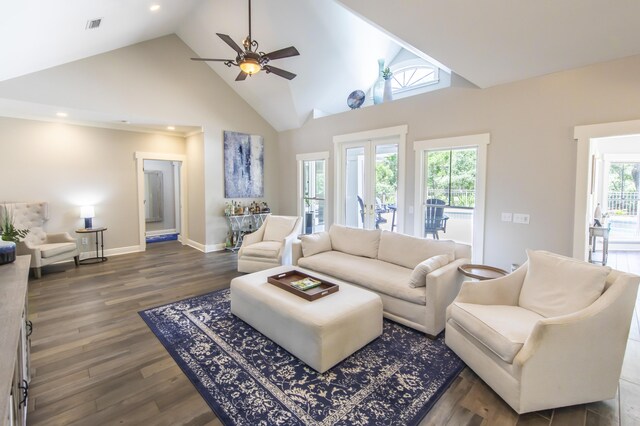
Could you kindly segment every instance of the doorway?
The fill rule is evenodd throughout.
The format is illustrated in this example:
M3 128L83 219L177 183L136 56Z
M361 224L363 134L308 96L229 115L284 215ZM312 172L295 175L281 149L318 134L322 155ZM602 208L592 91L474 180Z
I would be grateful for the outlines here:
M337 177L335 185L336 203L336 222L347 226L368 229L380 229L395 232L403 232L404 192L404 155L407 126L396 127L338 136L334 137L336 156L336 165Z
M187 172L186 156L182 155L159 153L135 152L136 164L138 207L139 251L146 251L147 236L162 240L163 238L180 240L183 244L188 241L187 228L186 182Z
M146 243L173 240L177 240L180 233L180 210L179 206L180 194L180 172L181 162L177 161L144 159L143 164L144 178L145 234Z

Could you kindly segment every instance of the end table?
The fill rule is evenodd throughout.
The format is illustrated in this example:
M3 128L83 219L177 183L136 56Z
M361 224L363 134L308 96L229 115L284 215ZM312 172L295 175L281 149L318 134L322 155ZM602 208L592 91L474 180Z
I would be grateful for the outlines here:
M83 234L94 233L95 235L96 256L94 257L86 258L79 261L80 264L93 264L105 262L109 259L104 256L104 231L108 229L105 227L97 227L99 228L77 229L75 232L79 234ZM99 252L98 247L99 243L102 251L100 256Z

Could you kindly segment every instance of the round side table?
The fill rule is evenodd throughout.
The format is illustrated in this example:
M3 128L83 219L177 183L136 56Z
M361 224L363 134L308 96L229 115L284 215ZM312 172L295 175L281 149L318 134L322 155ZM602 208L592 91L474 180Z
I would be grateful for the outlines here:
M465 264L458 267L459 271L466 276L472 278L479 280L485 280L498 278L504 276L508 274L507 272L499 268L494 267L485 265L471 264Z
M75 232L79 234L95 233L95 242L96 250L95 257L86 258L79 261L80 264L93 264L105 262L109 259L104 256L104 232L108 229L105 227L100 227L96 228L82 229L77 229ZM98 246L100 245L101 251L101 255L99 252Z

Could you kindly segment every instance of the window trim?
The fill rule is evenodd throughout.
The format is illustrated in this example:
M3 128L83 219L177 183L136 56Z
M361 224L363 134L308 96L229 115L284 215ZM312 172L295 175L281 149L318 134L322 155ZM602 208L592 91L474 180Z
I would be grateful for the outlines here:
M402 64L398 66L392 67L390 68L393 73L393 79L395 79L395 74L401 72L412 69L424 68L428 68L433 70L435 75L435 79L424 83L410 85L401 87L397 89L393 89L393 82L392 85L392 93L401 93L420 89L432 85L440 83L440 70L437 66L425 64Z
M329 195L330 185L329 163L330 155L329 151L318 152L301 154L296 154L297 170L297 197L296 201L297 209L297 217L303 217L304 211L304 190L303 173L304 175L303 165L304 161L314 161L325 160L325 211L327 214L330 210L330 199ZM328 223L328 218L325 216L325 224Z
M422 206L424 202L424 181L423 177L425 172L424 151L454 148L477 147L476 201L473 218L472 262L482 264L484 257L484 234L485 212L486 175L487 163L487 147L490 142L490 133L426 140L414 141L415 173L415 189L414 200L416 208L414 216L414 235L420 237L423 226L422 221Z

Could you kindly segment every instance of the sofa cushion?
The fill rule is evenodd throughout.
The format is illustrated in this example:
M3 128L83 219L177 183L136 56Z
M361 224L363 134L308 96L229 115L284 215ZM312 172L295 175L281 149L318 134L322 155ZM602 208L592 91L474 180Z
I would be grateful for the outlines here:
M248 245L242 248L242 256L250 256L264 258L277 258L280 250L282 247L282 243L275 241L263 241Z
M268 216L266 221L263 239L265 241L278 241L280 242L292 232L298 218L297 217L279 216Z
M377 258L380 239L381 230L368 230L333 224L329 231L332 249L338 251L358 256L364 256L370 258Z
M408 268L413 269L421 262L434 256L446 254L452 262L455 257L455 242L444 240L436 240L420 238L387 231L383 231L380 237L380 243L377 255L378 259Z
M412 270L375 259L352 255L336 251L327 251L313 256L300 258L297 263L301 267L323 273L374 291L383 294L420 305L426 305L426 291L424 287L418 288L412 288L406 285Z
M74 251L77 247L75 243L52 243L48 244L44 244L35 246L41 250L41 258L48 258L56 256L60 254L66 253Z
M316 254L332 250L331 240L328 232L322 232L300 236L301 241L301 245L303 256L307 257Z
M596 265L559 255L543 251L527 250L528 259L528 269L524 279L519 299L519 305L546 317L560 316L578 311L592 304L603 292L607 276L612 268Z
M444 254L442 255L437 255L421 262L414 268L410 276L409 283L408 281L409 286L413 288L426 286L426 275L431 272L450 263L450 259L448 255Z
M544 317L532 311L517 306L495 305L481 305L455 302L451 305L450 320L454 321L462 328L479 342L507 363L512 363L515 356L519 352L538 321Z

